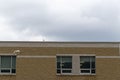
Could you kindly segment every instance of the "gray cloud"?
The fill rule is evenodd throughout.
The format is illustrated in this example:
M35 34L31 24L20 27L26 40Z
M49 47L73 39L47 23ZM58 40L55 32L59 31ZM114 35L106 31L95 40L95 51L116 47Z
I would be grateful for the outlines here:
M22 1L24 0L19 1L11 0L12 1L5 0L4 1L0 1L0 17L1 17L6 20L2 23L0 24L6 24L2 26L7 26L7 31L8 32L2 32L5 36L9 36L6 38L7 37L2 37L0 40L40 40L44 39L48 40L52 40L65 41L63 40L72 41L119 41L120 39L119 34L120 34L119 30L120 30L119 26L120 24L120 14L119 16L120 8L119 3L120 1L116 0L109 0L109 4L107 0L97 0L99 1L93 0L81 1L75 0L73 3L73 0L69 0L69 4L67 0L51 0L53 1L45 0L38 0ZM11 33L9 35L7 33Z

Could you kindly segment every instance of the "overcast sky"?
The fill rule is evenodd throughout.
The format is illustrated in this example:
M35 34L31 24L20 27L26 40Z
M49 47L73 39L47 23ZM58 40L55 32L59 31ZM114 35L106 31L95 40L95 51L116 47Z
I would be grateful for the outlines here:
M0 40L11 41L40 41L44 40L49 41L120 41L120 0L0 0Z

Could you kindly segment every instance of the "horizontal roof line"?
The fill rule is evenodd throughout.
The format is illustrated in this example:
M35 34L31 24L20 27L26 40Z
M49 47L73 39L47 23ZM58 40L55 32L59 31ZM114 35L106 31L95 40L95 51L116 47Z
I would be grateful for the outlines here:
M119 44L120 42L115 42L107 41L103 42L105 41L98 42L100 41L0 41L0 43L88 43L86 44L91 43L115 43Z
M45 42L47 41L43 42L39 42L33 41L35 42L31 41L0 41L0 47L119 47L120 45L120 43L114 42Z

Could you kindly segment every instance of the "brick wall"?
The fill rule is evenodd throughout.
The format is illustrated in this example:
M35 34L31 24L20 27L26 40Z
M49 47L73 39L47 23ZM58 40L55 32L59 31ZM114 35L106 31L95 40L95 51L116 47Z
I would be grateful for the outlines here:
M17 58L17 62L16 69L17 70L16 75L0 75L0 80L119 80L120 78L120 59L108 58L97 58L96 61L96 75L77 75L56 75L56 58ZM21 55L20 53L19 56L23 56L27 55L32 56L39 56L43 55L50 56L56 56L56 54L96 54L96 56L119 56L119 49L117 48L84 48L86 47L82 48L77 47L71 48L73 47L68 48L64 47L57 48L51 47L53 48L45 47L1 47L0 49L0 53L3 54L13 54L13 51L17 49L19 49L21 51Z

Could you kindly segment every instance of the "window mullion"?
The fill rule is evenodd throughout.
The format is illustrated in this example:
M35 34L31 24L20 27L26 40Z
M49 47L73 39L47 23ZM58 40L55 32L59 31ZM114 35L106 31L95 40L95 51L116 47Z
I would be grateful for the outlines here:
M62 73L62 55L60 58L60 65L61 75Z
M91 73L92 66L91 61L91 56L90 58L90 75Z
M12 73L12 55L11 58L11 64L10 73Z

